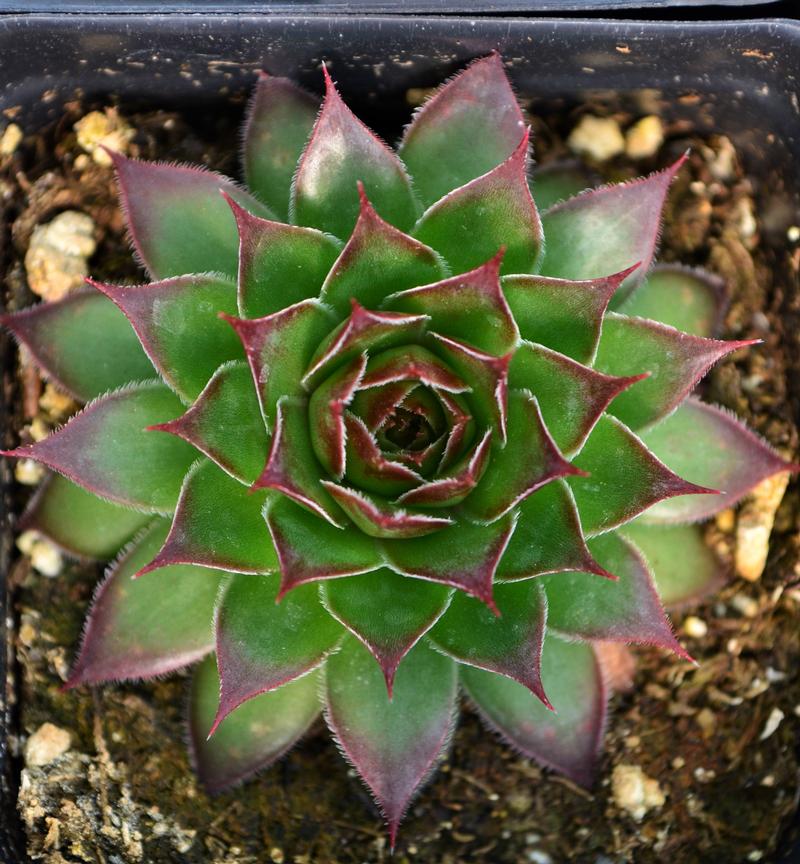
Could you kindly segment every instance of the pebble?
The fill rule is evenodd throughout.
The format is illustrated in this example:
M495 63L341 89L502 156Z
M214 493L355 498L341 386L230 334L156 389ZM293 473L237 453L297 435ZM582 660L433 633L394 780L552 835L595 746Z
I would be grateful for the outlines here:
M48 764L69 750L71 745L71 736L68 731L51 723L46 722L30 736L25 746L25 761L28 766L42 766Z
M769 549L769 540L778 508L783 498L790 476L790 472L781 472L762 481L753 491L750 497L741 507L736 526L735 568L737 575L749 581L754 582L760 579L765 567Z
M45 469L43 466L31 459L22 459L16 462L14 469L15 480L22 485L34 486L39 484L45 475Z
M745 618L754 618L758 615L759 609L759 604L755 599L747 596L744 594L738 593L730 599L730 605Z
M683 630L685 634L691 638L702 638L706 636L708 631L708 626L703 620L695 616L688 616L683 623Z
M78 143L92 158L98 165L109 166L113 160L102 147L123 154L127 152L130 141L135 136L135 131L119 114L115 108L109 107L102 111L93 111L81 118L74 126Z
M97 248L94 235L95 224L91 217L78 211L64 211L47 224L36 226L32 234L29 247L25 257L25 265L29 286L33 292L46 300L52 301L60 299L68 293L83 285L88 272L88 260Z
M0 138L0 156L11 156L16 150L24 137L21 129L17 124L11 123L6 128Z
M578 155L585 155L599 162L606 161L625 151L625 139L615 118L603 118L585 114L571 132L567 141L569 148Z
M724 182L733 179L735 173L736 157L736 152L731 140L724 136L720 136L717 140L716 152L708 148L704 148L704 154L706 158L710 172L717 181Z
M666 797L656 780L647 776L643 771L640 766L619 764L615 766L611 780L613 798L617 806L627 812L634 820L640 821L650 809L658 809L664 805Z
M30 557L32 567L43 576L50 578L54 578L62 572L64 563L61 551L53 544L36 531L25 531L17 538L16 545L21 552Z
M39 400L39 406L50 418L58 422L62 422L69 416L75 412L79 407L75 400L55 387L49 382L47 382L43 393Z
M636 122L626 133L625 150L627 157L634 159L643 159L653 156L660 148L664 140L663 123L657 115L650 115Z
M784 711L776 707L772 709L763 729L758 741L763 741L767 739L777 731L785 717Z
M792 225L787 230L787 238L790 242L795 243L800 241L800 226Z

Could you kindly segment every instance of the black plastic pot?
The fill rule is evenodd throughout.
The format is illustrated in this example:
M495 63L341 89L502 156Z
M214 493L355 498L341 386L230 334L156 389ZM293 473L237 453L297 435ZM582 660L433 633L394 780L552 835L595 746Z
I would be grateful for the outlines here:
M714 23L645 23L629 21L494 18L348 17L261 15L61 15L0 16L0 111L15 108L14 120L29 132L60 116L63 103L80 93L86 100L105 99L112 94L149 106L219 106L251 83L256 70L263 67L314 86L322 58L329 62L343 92L358 106L381 105L383 110L406 110L403 97L406 88L432 85L475 56L498 48L510 65L510 72L522 94L577 99L591 89L610 89L628 93L644 88L658 88L679 115L688 116L701 129L722 132L733 139L757 188L765 240L781 249L789 226L800 223L800 105L796 91L800 73L800 24L785 20ZM0 719L0 860L13 864L25 860L15 808L18 767L9 753L9 736L14 733L13 698L8 698ZM9 512L4 513L0 541L0 573L7 573L12 543ZM0 628L4 637L11 608L3 582ZM800 848L787 849L785 862L800 861ZM0 652L0 671L7 680L7 658ZM4 467L5 499L8 503L8 469Z

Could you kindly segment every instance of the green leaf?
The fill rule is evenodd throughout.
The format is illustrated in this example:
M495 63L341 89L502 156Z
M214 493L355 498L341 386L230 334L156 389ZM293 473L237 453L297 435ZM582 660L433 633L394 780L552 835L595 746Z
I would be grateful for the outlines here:
M555 710L551 711L525 687L503 676L463 666L460 671L461 681L487 724L502 735L514 748L586 786L592 782L598 750L601 746L605 722L607 695L597 659L590 645L564 641L548 633L542 653L542 679L545 690Z
M550 436L542 418L536 399L525 391L513 389L508 394L508 441L502 449L496 448L488 468L478 485L464 502L465 509L473 518L490 523L511 510L529 495L556 478L577 473L577 469L563 458Z
M291 222L320 229L343 239L351 234L359 213L358 182L362 184L382 217L402 230L410 229L416 219L417 206L405 168L395 154L352 114L340 97L324 66L326 95L309 141L300 160L293 180L290 211Z
M408 804L419 786L429 774L449 741L456 706L457 680L455 663L423 644L419 644L410 651L397 671L391 701L388 696L381 671L368 651L355 638L348 638L338 653L329 658L326 668L326 720L342 749L376 798L389 825L391 843L393 847L397 829Z
M211 734L230 713L244 702L262 693L274 690L303 675L320 665L341 639L343 628L323 609L315 585L300 586L278 602L280 579L276 576L245 576L232 577L218 604L215 627L217 663L221 681L219 706Z
M526 389L535 394L548 430L559 449L570 454L580 449L597 420L618 395L645 376L619 377L609 376L578 363L563 355L539 345L524 341L514 354L509 371L509 383L513 387Z
M392 497L418 486L422 481L422 476L401 462L386 457L372 434L361 419L348 412L345 415L346 445L346 468L345 477L350 485L360 490L387 497Z
M577 161L557 161L544 166L538 167L533 171L531 183L532 193L540 212L544 212L559 202L575 196L589 188L598 185L598 177L582 163Z
M456 593L448 610L431 631L430 638L434 645L458 662L507 676L523 685L547 705L548 701L543 689L540 673L541 654L547 618L547 601L538 579L522 582L495 586L494 596L500 615L498 616L476 599L461 592Z
M608 411L636 430L652 424L673 411L686 397L714 363L732 351L753 344L753 340L739 341L720 341L693 336L655 322L612 313L606 316L595 362L596 369L615 375L649 373L648 378L631 391L620 394Z
M241 339L252 372L263 413L271 428L276 420L278 402L282 396L305 396L305 390L301 383L301 379L316 348L335 324L335 319L328 309L316 299L302 301L266 317L250 320L229 317L225 318Z
M360 188L358 219L343 251L322 287L321 300L334 308L340 316L349 314L353 300L370 309L379 308L387 296L410 288L435 282L445 277L447 272L441 257L431 249L380 217Z
M388 297L386 307L410 313L416 313L429 317L429 328L444 335L467 342L490 354L503 355L516 346L519 336L515 322L500 287L499 272L502 255L498 255L470 272L429 285L410 289Z
M716 335L728 300L726 287L724 281L712 273L675 264L657 265L648 275L646 279L620 309L625 315L654 320L695 336L708 337Z
M196 401L185 414L155 428L175 435L191 444L235 478L249 486L259 475L265 462L268 449L268 436L256 394L251 373L246 363L235 361L220 366Z
M585 192L551 208L542 219L546 243L546 254L541 270L542 275L574 280L596 279L640 263L639 269L625 280L614 300L618 306L644 277L654 257L661 224L663 207L669 186L685 160L685 155L668 169L628 183L616 184Z
M499 250L505 249L502 265L502 273L530 273L536 270L543 241L542 226L536 206L531 196L527 178L529 140L527 130L514 152L503 162L488 173L453 191L427 209L414 227L412 235L441 254L455 273L461 273L474 268L497 255Z
M278 404L278 415L270 451L265 468L255 483L253 489L273 489L289 497L332 525L341 528L344 523L341 512L321 482L322 470L315 456L309 424L309 408L306 400L282 397Z
M235 334L219 317L220 312L230 315L236 313L236 288L234 282L221 277L201 275L179 277L145 285L119 286L91 283L106 295L124 312L138 336L142 346L163 379L184 401L191 402L200 394L214 372L222 363L242 357L242 347Z
M173 419L183 408L177 397L160 382L144 382L114 392L91 403L58 431L39 442L5 453L17 458L31 458L44 464L93 493L108 500L151 512L169 513L174 509L183 479L196 454L192 447L174 437L148 431L148 427Z
M137 336L122 312L106 297L94 290L75 292L56 302L40 303L13 314L0 316L0 320L30 352L47 377L53 379L61 388L85 403L110 390L131 382L155 378L155 373L149 359L142 349Z
M455 587L480 599L492 610L496 610L492 596L492 588L497 565L505 550L514 529L514 519L507 515L488 526L478 525L465 520L425 537L417 537L398 540L384 540L382 545L389 567L403 574Z
M233 572L258 574L273 572L277 569L278 560L261 513L266 496L261 491L254 494L208 460L202 459L194 465L185 480L169 535L158 555L140 571L140 575L173 564L191 564Z
M234 200L227 199L236 220L239 239L238 309L242 318L257 318L274 313L303 300L317 296L326 277L342 248L341 241L314 229L290 225L261 218L240 207Z
M478 59L439 89L416 114L406 131L399 152L413 177L416 188L425 206L429 206L447 193L484 174L508 158L517 146L525 130L524 119L498 54L493 53L487 57Z
M707 494L710 490L682 479L661 462L635 434L615 418L604 415L594 428L574 464L588 473L586 477L575 477L570 480L584 529L589 534L599 534L628 522L659 501L672 497L694 494ZM685 448L688 438L684 435L680 444Z
M503 277L502 287L523 339L540 344L566 355L583 364L591 364L594 358L606 309L610 300L624 279L633 270L629 269L605 278L586 281L575 281L539 276L519 275Z
M372 572L326 582L320 585L321 596L326 609L368 648L377 661L385 678L388 692L391 698L395 674L402 660L425 633L434 625L448 606L451 592L444 586L402 576L385 567Z
M127 679L148 678L174 671L198 660L213 650L213 611L223 574L199 567L185 566L170 567L141 579L133 580L133 575L152 558L164 541L169 528L168 520L158 519L126 549L112 566L96 594L87 621L80 651L67 683L68 687Z
M125 543L133 537L135 533L152 519L152 515L112 504L97 497L58 474L51 474L39 488L16 526L19 532L33 530L43 534L70 554L101 560L106 560L114 556Z
M268 507L266 519L280 562L281 586L279 593L281 597L296 586L307 582L354 575L374 570L381 566L383 559L376 541L353 526L340 530L284 497L279 497Z
M562 480L556 480L543 487L525 499L518 508L518 520L513 534L497 570L497 579L511 581L535 577L543 574L575 570L608 575L593 558L586 544L573 495L568 484Z
M733 505L765 479L781 471L797 471L798 467L783 460L759 437L726 410L689 398L671 415L642 436L642 441L672 469L696 482L720 491L720 495L693 495L660 503L647 514L645 521L659 524L698 521Z
M661 600L668 607L689 603L709 594L719 586L723 578L723 565L705 541L702 528L696 525L649 525L638 519L624 527L622 534L640 551L650 568Z
M649 569L637 550L616 533L612 532L589 541L589 548L598 562L616 577L616 582L593 573L570 572L542 576L540 580L547 594L548 608L548 628L557 630L568 638L652 644L671 650L683 657L687 656L677 641L662 607Z
M368 495L358 490L329 481L321 481L324 487L361 531L375 538L417 538L439 531L453 522L448 516L435 516L422 512L409 510L376 495Z
M279 759L305 734L320 713L319 688L319 673L313 672L274 691L255 697L242 705L222 722L211 739L206 737L216 714L219 695L219 680L213 656L197 666L193 675L190 702L189 729L192 760L203 783L210 792L219 792L246 779Z
M234 218L221 193L225 193L251 212L265 218L272 218L271 211L225 176L200 168L128 159L118 153L109 151L114 163L119 183L122 206L136 251L153 279L159 280L187 274L220 273L236 279L238 266L238 239Z
M300 88L287 78L270 76L261 72L249 106L244 131L243 166L247 186L260 198L267 203L282 221L288 220L289 203L292 180L297 164L312 130L319 109L319 100Z

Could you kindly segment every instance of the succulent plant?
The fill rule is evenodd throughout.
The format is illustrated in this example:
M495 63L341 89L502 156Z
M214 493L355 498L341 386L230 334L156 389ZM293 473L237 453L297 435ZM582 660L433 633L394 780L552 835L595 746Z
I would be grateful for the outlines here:
M713 276L676 267L652 268L665 196L683 160L645 179L572 194L575 176L557 169L529 177L529 132L498 55L475 61L435 93L415 115L394 153L348 110L326 71L323 104L285 79L262 75L251 104L244 135L244 172L249 190L203 168L131 160L112 153L132 244L152 283L101 285L2 318L48 377L87 406L58 432L7 454L35 459L54 471L21 520L77 556L114 560L96 594L68 686L157 676L195 663L190 704L190 745L199 774L212 791L229 786L279 758L322 715L341 749L373 793L394 836L405 809L448 745L462 688L486 723L518 750L586 784L603 734L608 690L597 645L608 641L659 645L685 658L662 606L696 596L714 585L720 572L695 523L736 501L761 480L791 467L730 414L690 395L713 362L750 342L712 339L722 295ZM541 216L533 197L550 202Z

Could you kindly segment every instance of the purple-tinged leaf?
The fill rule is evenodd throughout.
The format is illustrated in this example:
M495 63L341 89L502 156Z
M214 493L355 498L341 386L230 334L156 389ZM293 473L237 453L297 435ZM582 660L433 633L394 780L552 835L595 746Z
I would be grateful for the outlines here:
M439 619L449 603L451 591L447 587L400 575L386 568L382 568L373 572L327 582L319 586L322 600L327 610L364 644L377 661L384 676L388 694L391 699L395 674L402 660L419 640Z
M583 473L562 456L545 426L537 401L529 392L513 389L509 392L508 409L508 441L503 449L496 448L492 456L490 468L464 503L465 510L474 518L484 522L492 522L511 510L528 496L556 478Z
M335 324L335 319L328 309L318 301L312 299L303 301L260 319L248 320L226 317L242 342L253 376L264 416L270 425L275 423L278 401L283 396L301 396L305 394L301 379L316 348Z
M324 469L337 479L341 479L344 473L348 454L346 446L347 434L345 419L345 408L350 404L363 377L367 364L367 353L353 357L344 367L338 369L314 391L308 403L308 419L310 430L310 439L313 450Z
M591 785L604 732L608 694L597 658L591 646L587 644L563 641L554 635L547 634L542 652L541 675L544 688L553 706L552 712L525 687L500 675L468 667L460 668L461 681L485 722L518 750L541 763L562 773L584 786Z
M636 435L616 418L604 414L591 432L575 464L586 472L586 476L572 478L571 484L584 529L589 535L602 533L630 521L656 503L676 496L693 495L716 496L713 490L682 479L656 457ZM699 454L696 439L683 433L680 440L682 450L691 449L693 453ZM693 441L692 447L687 447L687 441Z
M461 340L490 354L501 355L511 350L518 341L519 333L500 286L499 271L503 256L502 252L474 270L433 284L410 289L387 298L387 307L405 312L429 316L430 328L446 336Z
M259 574L275 572L279 562L260 512L266 497L264 493L250 494L249 490L211 462L204 459L197 462L187 474L169 534L161 549L152 561L140 569L138 576L144 576L152 571L174 564L188 564L238 573Z
M286 78L272 76L261 72L249 104L244 130L243 165L247 186L273 210L281 220L286 221L288 217L292 179L315 122L319 108L319 100Z
M595 280L579 281L528 275L507 276L502 279L502 287L519 329L522 338L543 345L568 356L581 363L591 364L594 358L606 309L612 297L626 277L637 268L633 267L614 275Z
M781 471L797 472L799 467L783 460L766 443L731 414L723 409L689 398L672 414L642 436L644 443L673 470L698 483L718 489L721 494L715 497L694 495L660 503L647 513L643 521L661 524L699 521L732 506L763 480Z
M168 513L174 509L183 479L196 454L192 447L176 438L147 431L147 427L173 419L184 409L177 397L160 382L144 382L114 392L91 403L58 431L39 442L3 454L17 458L31 458L47 466L100 497L146 511Z
M372 434L361 419L347 412L344 419L347 441L346 448L347 454L345 480L355 488L387 497L392 497L419 485L424 480L419 474L405 465L387 458L381 450Z
M266 511L266 520L279 560L281 579L279 598L297 586L309 582L355 575L377 569L382 565L383 559L376 541L351 525L344 530L336 528L286 498L277 498Z
M109 503L90 493L58 474L50 474L38 489L16 525L18 532L33 530L44 535L68 553L83 558L107 560L115 555L121 547L152 519L151 515Z
M364 194L363 187L359 186L359 213L357 222L340 256L323 285L320 298L343 316L349 313L353 299L368 308L379 308L387 296L413 287L438 281L447 275L446 267L438 253L408 235L380 217Z
M620 395L610 407L608 411L635 430L651 425L674 410L692 390L713 364L730 352L753 344L759 340L729 341L712 340L683 333L671 327L651 321L610 313L605 319L595 363L596 369L614 375L622 375L649 372L648 378L631 391Z
M535 394L546 426L557 446L565 453L572 454L579 450L599 418L617 396L633 384L646 378L647 374L625 377L616 377L599 372L545 347L524 341L514 354L509 371L509 382L512 387L526 389Z
M441 465L446 445L446 433L444 433L422 449L417 451L409 450L399 450L395 452L395 458L423 476L429 475Z
M366 648L350 636L339 652L330 657L326 665L325 684L326 721L346 757L350 761L375 797L389 827L390 845L394 847L398 826L413 795L430 773L449 742L456 712L457 678L455 663L422 643L411 649L397 671L391 700L387 693L383 674Z
M439 517L420 512L411 511L376 496L370 496L358 490L329 481L322 480L322 484L359 529L370 536L381 538L415 538L432 533L452 524L450 517Z
M500 616L496 615L478 600L461 592L456 593L447 611L431 631L430 638L435 646L460 663L507 676L524 686L547 706L551 707L542 686L540 668L547 616L547 599L538 579L522 582L495 586L494 597Z
M438 467L440 473L447 472L456 461L463 455L467 446L472 442L474 433L475 423L469 407L460 395L441 392L436 392L445 411L445 416L448 427L448 434L446 444ZM504 402L500 406L505 413L506 406ZM503 393L502 387L496 392Z
M275 690L318 667L339 642L343 633L342 628L322 607L316 586L303 585L278 602L279 576L234 576L224 590L218 603L215 620L217 666L220 677L220 701L217 713L209 734L213 734L223 720L242 703L262 693Z
M203 784L210 793L219 792L244 780L278 760L306 733L320 713L319 686L320 674L313 672L274 691L255 697L241 706L222 722L211 739L207 736L214 719L219 699L219 679L214 660L211 656L194 669L191 690L189 724L189 743L191 760Z
M461 342L433 333L437 350L441 352L449 366L470 383L472 391L470 401L473 407L475 418L484 426L490 426L502 443L506 442L508 371L512 353L499 357L489 355Z
M258 477L263 467L268 450L268 438L249 367L242 361L234 361L220 366L193 405L181 417L152 428L175 435L191 444L239 481L249 485Z
M223 574L200 567L176 566L138 580L131 578L157 551L167 535L169 524L167 519L158 519L125 550L109 569L95 595L85 628L81 649L67 681L66 687L117 680L149 678L171 672L195 662L213 650L213 613Z
M397 502L405 505L438 507L455 505L464 500L479 482L490 459L492 431L487 429L480 441L457 463L445 473L400 495Z
M698 601L720 587L726 575L726 569L705 540L702 528L696 525L649 525L638 519L625 526L620 533L638 550L649 566L659 595L665 606L674 608Z
M525 130L523 116L498 54L494 53L474 62L444 85L420 109L406 130L399 152L414 180L415 187L425 206L429 206L449 192L484 174L507 159L517 146Z
M238 266L238 240L234 217L220 192L224 192L247 210L265 218L273 217L269 209L224 176L201 168L128 159L118 153L109 151L116 169L122 203L132 241L141 260L152 278L158 280L194 273L221 273L236 279Z
M674 264L665 264L654 267L645 280L619 310L628 316L650 319L699 337L711 337L718 334L728 302L728 293L726 284L721 278L707 271Z
M392 414L394 409L403 402L410 393L420 386L419 382L411 380L393 382L380 386L357 392L354 397L351 410L362 419L370 432L375 433L387 420Z
M257 489L273 489L289 497L332 525L341 529L343 524L342 515L320 483L320 467L316 459L310 431L307 400L282 397L278 403L277 421L266 466L252 488Z
M441 254L456 274L470 270L496 255L501 248L505 250L501 268L503 273L529 273L536 269L543 243L542 224L528 185L529 135L527 130L508 159L486 174L451 192L428 208L414 227L412 235Z
M403 230L407 230L414 224L417 214L417 206L405 168L394 152L360 121L353 114L340 97L325 67L326 96L307 145L299 162L292 186L290 210L291 222L320 229L343 239L350 236L359 214L359 196L358 185L360 181L384 219Z
M646 563L636 549L614 531L588 541L590 550L600 564L617 577L615 581L585 572L568 572L542 576L538 581L544 585L548 602L548 630L555 630L569 639L613 641L656 645L674 652L684 659L689 658L677 641L663 609L651 574Z
M350 360L368 350L372 353L405 343L418 341L427 322L427 316L366 310L354 297L351 302L351 313L347 320L332 332L317 350L303 379L304 386L310 388L338 365Z
M541 269L542 275L574 280L595 279L638 263L642 266L626 279L612 302L612 306L619 305L645 276L655 255L661 224L663 207L670 184L685 161L685 155L668 169L628 183L616 184L587 191L551 208L542 219L546 243L546 253Z
M144 349L165 382L186 402L196 399L216 369L224 362L242 358L242 347L236 335L219 317L219 313L236 314L236 287L234 282L219 276L201 275L179 277L144 285L115 286L89 281L92 285L114 302L128 318Z
M389 349L370 358L366 371L360 385L361 390L399 381L413 381L451 393L460 393L469 391L469 386L434 354L420 345L411 345Z
M540 213L543 213L556 204L580 193L599 184L598 176L583 163L577 160L555 162L533 169L531 181L531 188L533 196Z
M383 541L382 545L389 565L393 569L406 575L452 586L476 597L487 605L493 612L497 611L492 594L494 575L514 529L515 519L509 515L487 526L462 521L427 537Z
M235 217L239 238L238 309L243 318L259 318L279 311L303 300L317 296L326 277L342 248L342 244L334 238L316 230L264 219L250 213L228 197L228 203Z
M519 507L517 525L497 570L497 580L515 581L540 576L546 573L560 573L566 571L583 571L610 578L615 578L596 562L586 544L574 498L568 484L561 479L548 484L524 500Z
M139 381L156 377L151 362L142 349L136 334L123 314L110 300L93 290L75 292L56 302L40 303L13 314L0 316L0 324L9 329L20 343L26 347L47 377L80 401L85 402L132 381Z

